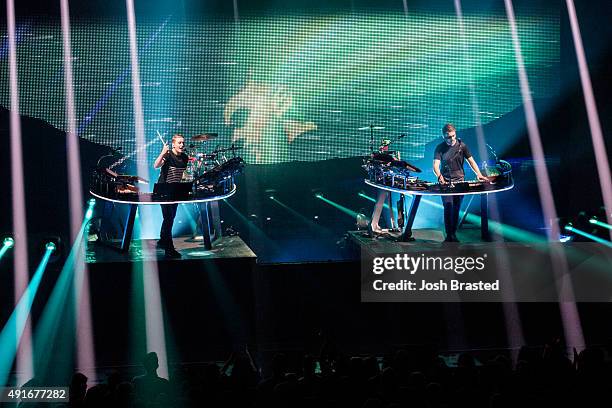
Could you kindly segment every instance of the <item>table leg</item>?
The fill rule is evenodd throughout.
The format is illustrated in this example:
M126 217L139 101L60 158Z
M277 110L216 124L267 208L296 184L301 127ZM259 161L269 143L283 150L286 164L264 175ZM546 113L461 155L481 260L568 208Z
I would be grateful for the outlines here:
M403 234L401 240L405 242L414 241L414 239L412 236L412 228L416 215L422 196L420 195L414 195L410 205L410 210L409 208L408 216Z
M212 249L211 232L211 226L209 214L209 202L204 202L200 203L199 202L200 216L202 224L202 230L204 246L208 250Z
M213 240L216 241L221 238L222 232L220 220L220 216L219 203L218 201L214 201L210 203L210 209L211 223L213 231Z
M130 204L125 224L120 250L122 252L128 252L129 250L133 232L135 217L137 212L138 206L137 204Z
M488 193L480 194L481 198L481 239L484 241L490 241L491 239L489 231L488 222Z

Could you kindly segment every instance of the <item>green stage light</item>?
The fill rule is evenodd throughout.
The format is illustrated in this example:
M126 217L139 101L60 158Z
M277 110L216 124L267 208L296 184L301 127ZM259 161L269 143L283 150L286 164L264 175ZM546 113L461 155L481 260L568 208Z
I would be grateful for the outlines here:
M87 210L85 214L85 219L88 220L92 218L93 216L93 210L95 206L96 202L93 198L88 201L88 206Z
M598 226L604 228L612 230L612 225L608 224L598 220L597 218L591 218L589 221L590 223Z
M574 227L571 223L568 223L565 227L564 229L591 240L601 244L607 247L612 248L612 242L603 239L594 235L578 229Z
M314 196L323 201L351 217L356 218L358 214L358 213L350 209L332 201L324 197L320 194L317 194Z
M54 242L48 242L45 246L46 250L52 253L53 252L58 248Z
M273 200L276 198L273 196L269 196L270 199Z
M14 239L11 237L6 237L3 241L3 246L8 248L12 248L14 245Z
M359 196L366 199L371 202L376 203L377 200L367 195L362 192L358 193L358 197ZM383 206L383 207L388 209L389 208L388 204L384 203Z
M51 252L46 252L43 256L33 276L9 318L0 332L0 350L2 350L0 357L0 385L5 385L9 376L10 371L17 353L18 346L24 332L37 291L51 256Z

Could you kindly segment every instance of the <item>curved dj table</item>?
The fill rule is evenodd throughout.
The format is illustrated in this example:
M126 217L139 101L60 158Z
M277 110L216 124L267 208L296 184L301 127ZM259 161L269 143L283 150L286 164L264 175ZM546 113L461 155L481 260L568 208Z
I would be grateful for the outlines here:
M426 183L422 184L424 189L411 189L399 188L373 182L368 179L364 179L365 183L377 189L404 195L410 195L415 196L411 202L401 239L403 241L413 241L412 232L412 228L418 209L422 197L426 195L433 196L480 195L481 201L481 238L486 241L490 240L488 224L488 194L501 192L509 190L515 186L511 176L507 181L498 184L483 182L470 181L444 185L443 186L436 183Z
M235 194L237 189L235 183L229 192L219 195L215 195L200 197L195 197L185 200L173 200L161 199L150 193L131 194L119 195L116 194L112 197L105 196L90 190L90 194L95 197L105 201L109 205L105 206L104 215L103 219L106 219L114 204L125 204L129 205L129 210L125 221L121 244L117 246L106 243L122 252L128 252L132 236L135 218L137 211L139 205L189 204L194 204L198 205L202 223L203 242L206 249L212 249L212 243L221 237L221 228L219 214L218 201L228 198Z

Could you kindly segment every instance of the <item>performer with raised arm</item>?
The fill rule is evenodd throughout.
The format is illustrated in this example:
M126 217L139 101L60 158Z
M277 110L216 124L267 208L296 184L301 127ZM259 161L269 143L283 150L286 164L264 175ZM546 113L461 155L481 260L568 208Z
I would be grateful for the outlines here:
M154 162L154 168L161 168L158 183L176 183L181 182L183 175L188 163L189 157L184 153L185 143L185 138L180 134L175 134L172 138L172 148L170 149L167 143L165 143L160 154ZM178 206L178 204L162 204L161 206L163 217L159 240L157 246L164 249L166 257L173 258L181 258L181 254L174 248L172 237L172 229Z

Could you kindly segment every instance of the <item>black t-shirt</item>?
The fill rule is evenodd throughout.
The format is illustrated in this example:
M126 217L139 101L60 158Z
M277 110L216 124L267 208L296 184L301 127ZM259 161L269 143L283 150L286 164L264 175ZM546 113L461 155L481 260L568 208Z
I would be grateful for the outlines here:
M158 183L170 183L181 182L183 174L187 166L188 160L188 156L184 153L177 155L171 152L168 152L165 157L165 161L161 168L160 177L159 175Z
M467 145L458 139L454 146L450 146L445 142L440 143L435 149L434 158L441 161L440 168L441 173L445 179L452 181L457 181L464 178L465 174L463 168L465 159L472 157L472 155Z

